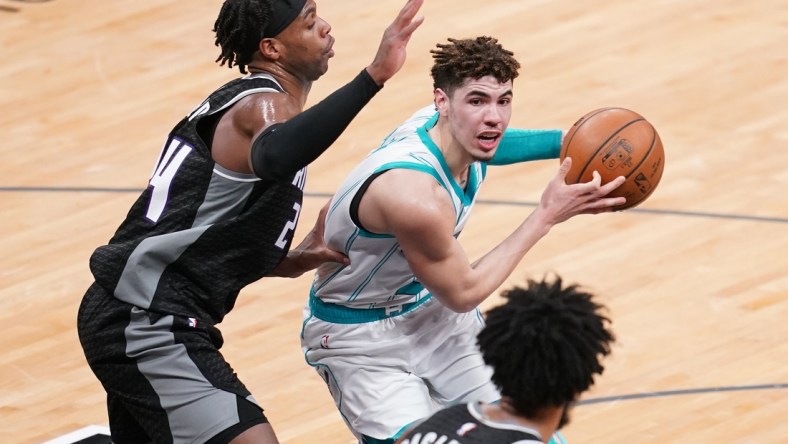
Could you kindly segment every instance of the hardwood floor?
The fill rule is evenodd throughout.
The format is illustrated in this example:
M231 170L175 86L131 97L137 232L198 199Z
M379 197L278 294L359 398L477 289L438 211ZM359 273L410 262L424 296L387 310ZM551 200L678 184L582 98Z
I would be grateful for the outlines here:
M641 113L655 125L666 147L666 167L660 187L641 207L621 213L579 217L557 227L527 255L505 286L553 271L598 293L609 307L618 341L600 379L579 405L565 434L571 443L668 442L784 443L788 438L788 140L788 7L784 1L667 0L575 2L427 0L423 12L427 20L411 41L407 65L364 110L330 151L311 166L298 238L308 231L321 205L355 163L413 111L431 100L430 48L449 37L496 36L524 65L515 87L513 127L569 127L578 117L599 106L624 106ZM238 73L212 63L218 53L211 30L221 2L12 1L0 0L0 155L0 252L0 338L0 442L39 443L90 424L106 425L104 393L85 363L74 329L77 305L92 279L86 263L93 249L107 241L146 182L168 130L210 92ZM265 279L244 289L236 307L221 326L227 343L222 351L264 407L282 443L350 443L351 439L320 378L303 362L298 334L311 275L294 280ZM505 237L529 212L557 168L557 160L491 169L479 203L461 241L471 259L478 258ZM333 25L336 55L326 76L315 84L309 99L312 104L343 84L371 61L380 36L403 2L399 1L319 0L319 13ZM499 302L495 294L482 307Z

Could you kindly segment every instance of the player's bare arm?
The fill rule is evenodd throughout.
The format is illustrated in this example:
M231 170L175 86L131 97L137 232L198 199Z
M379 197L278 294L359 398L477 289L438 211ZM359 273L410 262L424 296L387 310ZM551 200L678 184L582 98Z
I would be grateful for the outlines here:
M223 167L236 172L249 174L253 172L251 162L251 154L252 142L272 125L284 122L300 112L300 107L296 99L289 95L278 93L259 93L245 97L227 111L220 119L217 125L212 146L212 155L214 160Z
M565 161L544 192L539 207L508 237L479 260L471 264L459 242L453 235L455 214L446 192L429 176L419 172L404 170L389 171L374 180L361 201L359 217L365 229L378 233L393 234L397 239L412 270L422 284L447 307L460 313L474 309L501 285L528 251L557 224L579 214L594 214L611 210L622 203L623 198L607 198L603 197L624 182L622 177L603 186L597 175L591 182L569 185L563 181L572 161Z
M466 307L463 295L476 291L472 285L478 278L460 244L453 235L456 217L454 209L447 193L431 176L417 171L401 169L388 171L375 179L365 193L359 207L359 219L366 230L381 234L390 234L396 237L412 270L422 284L447 306L456 311L467 311L473 307Z

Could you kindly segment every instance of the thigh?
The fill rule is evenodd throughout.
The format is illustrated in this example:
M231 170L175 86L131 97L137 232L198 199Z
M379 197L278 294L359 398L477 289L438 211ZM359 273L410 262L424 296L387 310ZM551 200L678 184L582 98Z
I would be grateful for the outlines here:
M216 343L218 334L209 326L201 326L191 320L179 317L154 315L132 307L130 321L125 331L126 355L136 363L136 368L145 379L155 394L155 399L166 414L169 430L174 442L203 442L228 429L244 424L241 431L264 421L262 410L232 369L219 352ZM126 404L138 408L138 415L157 415L156 409L149 409L150 401L140 402L132 396L123 398Z
M141 442L134 438L139 435L131 425L133 420L157 443L201 443L231 428L236 436L254 425L266 422L262 410L219 352L220 335L209 326L201 326L184 318L153 314L108 297L102 301L90 303L80 311L80 336L90 366L108 393L110 422L113 439L119 442Z
M417 371L428 383L433 399L441 405L451 405L473 401L494 402L500 398L499 392L491 380L493 370L485 364L476 344L476 336L483 326L483 321L478 313L471 312L461 315L462 319L447 323L440 344L422 357Z
M107 407L109 420L109 424L112 442L116 444L131 444L152 442L152 438L139 423L134 416L126 408L124 404L120 399L113 395L107 395Z
M303 346L307 363L312 366L326 383L338 409L346 423L356 436L360 439L362 435L379 439L386 439L394 435L410 423L430 415L435 409L425 382L410 370L407 338L398 339L392 332L390 320L360 324L332 324L312 317L304 324Z
M317 372L326 382L343 419L359 440L364 436L382 440L395 436L410 424L432 414L436 410L424 381L411 373L368 363L351 371L352 364L348 363L339 364L329 359L330 364L314 365Z

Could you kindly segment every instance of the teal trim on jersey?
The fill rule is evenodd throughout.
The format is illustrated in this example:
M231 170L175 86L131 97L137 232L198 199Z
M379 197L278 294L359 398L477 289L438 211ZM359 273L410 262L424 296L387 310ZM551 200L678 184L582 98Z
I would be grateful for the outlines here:
M548 440L548 444L568 444L568 442L565 438L560 432L561 431L556 431L551 437L549 441Z
M321 289L330 282L345 269L348 265L343 265L322 282L322 284L316 289L319 290ZM347 256L347 254L350 250L352 244L354 240L358 237L359 233L359 229L357 227L353 234L349 238L345 245L344 252Z
M329 283L344 270L347 266L348 265L344 265L338 268L338 269L322 282L322 284L317 288L318 292L322 288Z
M442 177L438 173L431 164L425 163L412 163L405 161L398 161L385 164L376 169L373 174L394 169L407 169L424 172L430 175L449 193L450 192ZM458 221L459 219L462 208L454 208ZM425 162L412 154L410 156L419 161ZM381 238L383 235L379 235Z
M417 128L417 132L422 142L438 160L455 193L459 196L465 206L469 205L472 201L478 188L478 178L474 168L470 168L469 175L469 187L465 190L455 181L442 153L429 136L427 132L437 121L438 113L422 127Z
M409 427L419 421L414 421L402 427L392 436L386 439L380 440L382 439L373 438L362 434L363 444L392 444L396 442L405 432Z
M414 424L420 421L418 419L417 421L413 421L400 428L390 439L392 439L395 441L401 437L405 432L409 428Z
M395 243L390 249L383 257L374 267L362 283L357 288L349 298L348 301L354 301L367 285L371 282L373 277L377 272L399 248L399 244Z
M309 305L312 316L327 322L338 324L359 324L378 321L402 315L416 308L431 298L430 294L423 298L411 303L402 304L401 310L397 311L390 311L392 307L386 308L375 308L365 309L353 308L338 304L328 303L315 296L314 291L310 291Z
M373 233L365 230L361 228L359 228L358 234L360 237L371 238L394 238L394 236L389 234L383 234Z
M304 334L306 326L306 325L308 322L313 316L310 314L302 323L302 329L300 334L300 338L303 340L305 339L305 335Z
M441 186L448 191L447 185L446 185L441 177L430 164L413 163L402 161L398 161L396 162L392 162L382 165L375 170L373 174L375 174L393 169L407 169L419 171L429 174L434 177ZM413 157L417 159L419 158Z
M473 201L476 194L479 189L481 182L480 178L478 177L479 173L478 173L476 168L477 164L481 164L479 170L484 168L483 164L479 163L474 163L469 166L469 174L468 185L464 193L467 198L466 206Z
M408 284L407 284L396 291L394 296L399 295L410 295L417 296L420 292L426 288L420 282L414 281Z
M373 150L370 154L374 153L380 150L384 149L393 144L407 139L411 133L405 133L401 136L397 138L392 137L396 134L403 128L399 127L389 133L382 141L379 147ZM437 110L432 117L427 118L426 115L418 119L426 120L433 121L432 123L433 127L437 119L438 115ZM416 119L411 120L415 123Z
M359 236L359 232L360 230L357 226L354 232L348 239L346 243L344 248L344 252L347 254L350 250L354 241Z
M476 308L475 312L476 310L477 319L480 323L481 326L484 327L486 323L484 318L479 308Z

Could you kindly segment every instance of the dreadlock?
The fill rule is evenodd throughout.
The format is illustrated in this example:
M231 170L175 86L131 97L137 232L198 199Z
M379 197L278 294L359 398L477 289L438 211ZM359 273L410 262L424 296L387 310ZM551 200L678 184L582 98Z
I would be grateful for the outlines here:
M503 48L494 37L482 36L474 39L465 39L461 40L449 38L449 44L436 44L437 48L430 51L433 56L434 64L431 70L435 88L440 88L450 94L467 79L478 79L490 75L494 76L501 83L513 80L518 76L519 62L513 57L513 53Z
M607 326L611 321L599 313L604 307L592 301L592 295L580 290L576 284L563 288L561 278L557 277L553 282L528 280L528 289L515 287L502 294L509 302L489 310L485 327L478 336L478 343L485 362L494 369L492 380L499 388L504 396L511 398L514 408L522 415L533 418L542 408L565 406L593 384L595 374L602 374L604 369L599 358L610 354L610 344L615 338Z
M238 66L241 73L246 74L246 66L250 63L262 40L264 31L270 19L271 13L271 0L225 0L212 30L216 33L215 45L221 47L221 54L216 60L222 67L226 63L228 67Z

